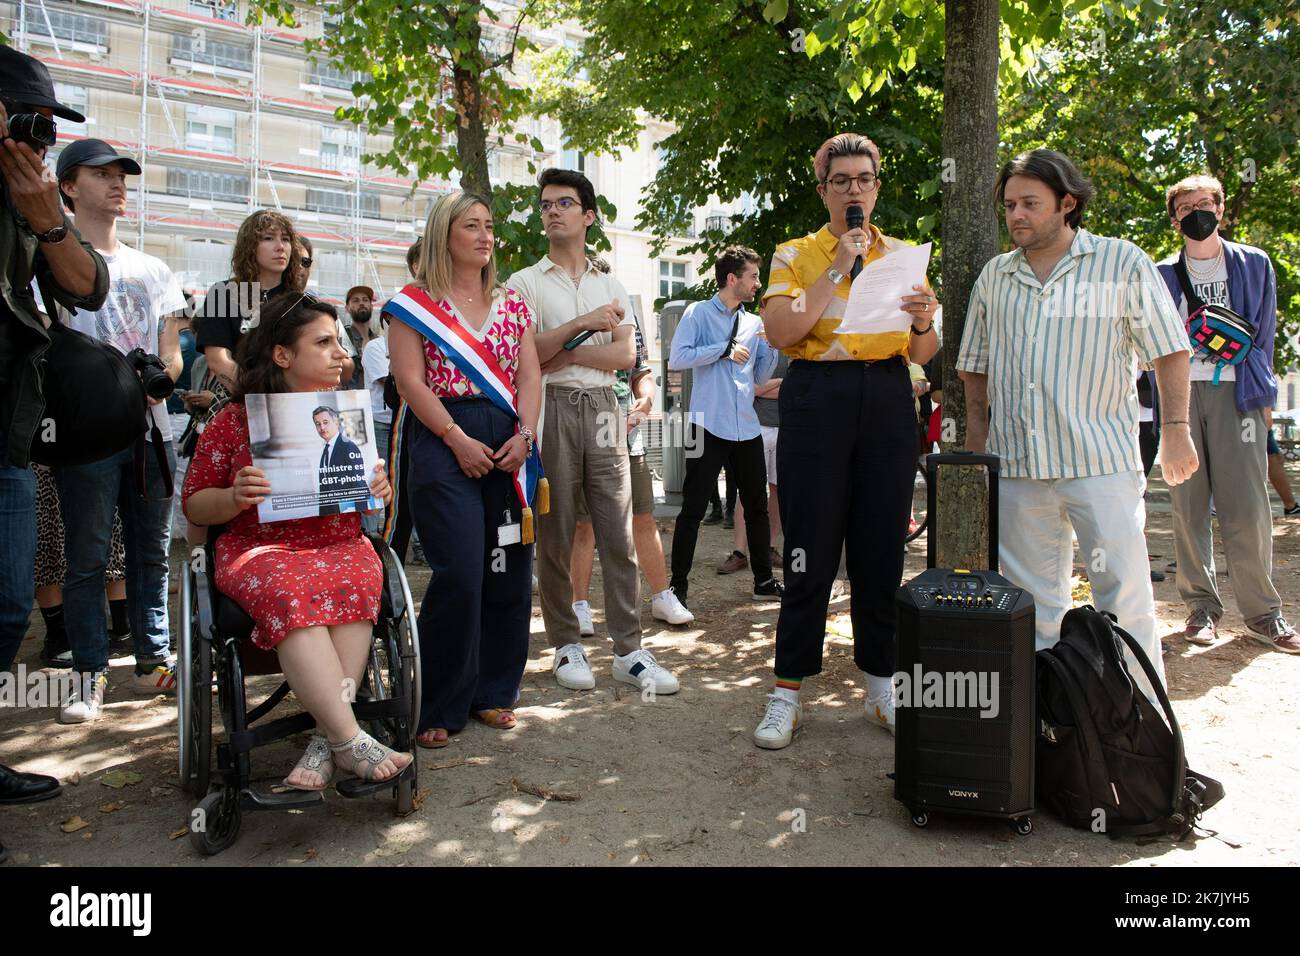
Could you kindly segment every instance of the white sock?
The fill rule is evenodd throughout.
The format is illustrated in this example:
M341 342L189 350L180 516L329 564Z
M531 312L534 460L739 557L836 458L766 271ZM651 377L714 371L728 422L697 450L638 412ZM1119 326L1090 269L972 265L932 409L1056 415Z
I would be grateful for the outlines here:
M799 702L799 691L787 688L777 687L774 690L774 695L791 703L797 705Z
M572 606L576 612L578 609L583 608L584 609L589 608L589 602L585 600L573 602Z
M879 677L874 675L866 674L867 690L867 696L869 700L876 700L892 695L892 677Z

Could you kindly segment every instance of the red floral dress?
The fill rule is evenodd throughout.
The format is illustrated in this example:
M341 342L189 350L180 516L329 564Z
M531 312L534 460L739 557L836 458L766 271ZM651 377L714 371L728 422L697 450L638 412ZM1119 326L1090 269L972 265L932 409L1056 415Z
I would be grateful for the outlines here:
M373 547L361 534L358 512L261 524L255 506L245 510L229 522L216 544L215 587L237 603L255 621L254 644L271 649L291 631L303 627L377 621L382 587L382 564ZM203 431L187 473L183 494L184 505L195 492L208 488L231 488L238 470L252 464L245 406L233 403L221 411Z

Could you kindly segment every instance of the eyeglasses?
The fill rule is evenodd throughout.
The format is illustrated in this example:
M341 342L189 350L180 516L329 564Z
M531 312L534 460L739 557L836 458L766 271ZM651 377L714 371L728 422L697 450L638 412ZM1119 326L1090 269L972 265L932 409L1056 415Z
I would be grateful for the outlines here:
M566 211L575 206L580 205L580 201L570 197L564 197L557 200L542 200L539 204L540 212L544 214L549 212L555 208Z
M871 192L880 185L880 179L872 174L863 174L856 177L844 175L838 175L822 181L824 185L829 185L834 192L840 194L847 194L850 190L850 185L855 182L862 192Z
M1180 219L1193 211L1213 211L1217 206L1217 201L1212 198L1206 198L1194 204L1183 203L1175 206L1175 218Z

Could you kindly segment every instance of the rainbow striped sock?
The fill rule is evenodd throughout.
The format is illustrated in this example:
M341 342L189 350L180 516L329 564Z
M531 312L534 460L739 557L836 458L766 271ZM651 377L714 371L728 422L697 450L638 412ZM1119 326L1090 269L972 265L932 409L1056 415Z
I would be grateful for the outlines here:
M775 684L774 693L779 696L789 700L794 703L798 702L802 679L794 679L777 677Z

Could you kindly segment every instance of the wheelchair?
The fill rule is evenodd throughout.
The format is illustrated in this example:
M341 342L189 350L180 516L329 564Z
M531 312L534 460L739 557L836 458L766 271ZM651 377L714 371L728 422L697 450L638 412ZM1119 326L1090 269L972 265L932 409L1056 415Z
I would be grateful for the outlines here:
M177 688L180 781L198 802L189 820L189 837L194 848L204 855L215 855L235 843L244 811L303 809L323 805L323 792L292 790L280 793L255 790L251 784L251 752L257 747L314 729L315 721L307 712L262 721L291 692L287 681L249 710L245 690L245 676L280 674L274 651L259 649L251 642L252 621L236 603L218 592L213 582L215 543L222 529L210 528L207 544L187 561L180 581ZM342 797L362 798L391 789L399 817L414 811L417 790L418 750L414 745L421 698L421 669L415 605L401 564L381 536L366 535L383 564L383 590L367 668L352 707L359 724L383 744L397 751L413 753L412 762L393 778L375 783L349 777L334 786ZM214 688L225 737L214 742L213 721Z

